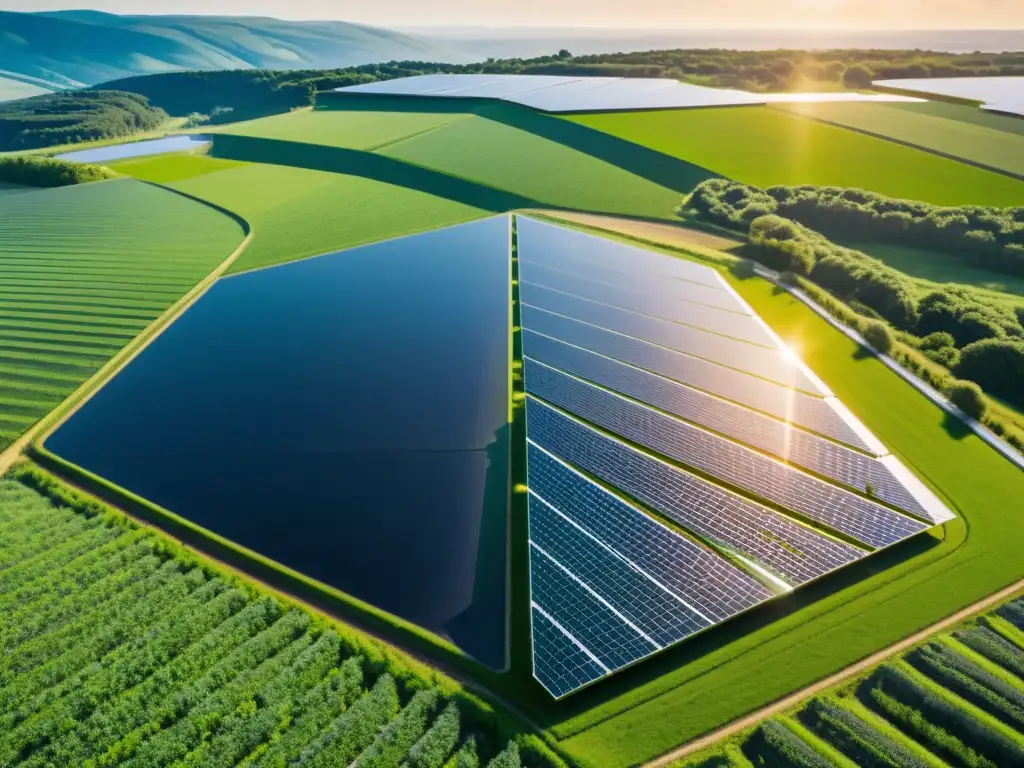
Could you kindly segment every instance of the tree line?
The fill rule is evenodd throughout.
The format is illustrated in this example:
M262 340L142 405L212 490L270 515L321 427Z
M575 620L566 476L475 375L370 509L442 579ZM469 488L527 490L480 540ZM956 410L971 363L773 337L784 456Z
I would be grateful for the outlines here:
M915 202L896 200L858 190L808 187L774 187L767 190L723 179L711 179L700 184L679 210L683 216L694 213L719 224L743 231L749 236L748 256L773 269L803 276L837 296L862 315L884 321L905 333L905 338L931 360L950 369L955 376L975 382L987 392L1024 407L1024 304L1014 309L962 286L924 293L905 274L860 251L837 244L817 230L821 228L875 242L892 242L936 249L933 232L947 230L947 247L967 260L989 268L1005 264L1005 240L1024 234L1024 209L1002 209L970 207L946 209ZM998 243L1004 243L1001 253L984 250L989 240L971 233L985 231ZM983 243L972 254L966 243ZM1016 270L1024 260L1007 262ZM926 214L915 219L907 210ZM912 236L919 231L923 235L919 241Z
M0 181L38 187L57 187L102 180L114 177L114 172L103 166L85 163L79 163L32 155L20 155L0 158Z
M53 93L0 104L0 151L12 151L34 149L57 145L122 137L157 128L168 119L168 114L139 94L113 91L103 89Z

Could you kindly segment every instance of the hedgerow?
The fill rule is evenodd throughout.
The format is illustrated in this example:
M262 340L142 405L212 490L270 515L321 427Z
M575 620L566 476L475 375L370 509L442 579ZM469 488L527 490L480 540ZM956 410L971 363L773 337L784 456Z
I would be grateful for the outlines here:
M956 639L982 655L1024 679L1024 653L1017 647L986 626L976 625L953 632Z
M985 670L946 646L938 643L932 643L918 649L907 656L907 661L937 682L961 697L1024 733L1024 692Z
M67 161L33 155L21 155L9 157L0 158L0 181L39 187L58 187L104 180L117 176L112 170L100 165Z
M833 745L863 768L930 768L914 755L835 702L820 698L812 701L800 714L800 719L815 733Z
M1002 606L995 612L1000 616L1015 626L1019 629L1024 630L1024 599L1019 599Z
M778 766L782 768L830 768L830 763L783 725L773 720L763 722L742 747L744 755L756 765Z
M520 768L521 764L518 745L514 742L510 742L505 749L493 758L487 764L487 768Z
M531 768L557 768L563 764L536 736L525 734L451 681L368 638L265 593L251 583L226 574L152 532L60 485L45 473L26 463L15 470L12 480L0 480L0 643L0 768L60 765L138 768L247 765L280 768L295 763L318 766L353 763L364 768L441 768L462 739L459 764L477 765L477 743L488 758L510 743L501 761L524 744Z

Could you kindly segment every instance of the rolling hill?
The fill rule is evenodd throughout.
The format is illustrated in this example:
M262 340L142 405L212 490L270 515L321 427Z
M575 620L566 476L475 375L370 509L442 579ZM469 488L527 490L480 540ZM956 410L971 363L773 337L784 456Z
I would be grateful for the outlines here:
M341 67L397 59L434 60L464 60L462 54L429 40L382 29L336 21L297 22L255 17L182 16L122 16L91 11L60 11L43 13L0 12L0 70L72 87L141 74L172 71L265 68L279 69Z

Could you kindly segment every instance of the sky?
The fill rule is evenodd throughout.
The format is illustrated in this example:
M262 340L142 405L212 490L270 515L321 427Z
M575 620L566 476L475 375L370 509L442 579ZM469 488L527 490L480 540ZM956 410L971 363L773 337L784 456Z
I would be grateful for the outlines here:
M431 25L514 26L611 26L621 28L706 28L945 29L1024 29L1024 0L628 0L435 0L375 0L371 2L338 2L334 0L97 0L54 2L43 0L0 0L0 9L14 11L69 9L95 9L128 14L207 14L272 16L291 19L334 19L395 27Z

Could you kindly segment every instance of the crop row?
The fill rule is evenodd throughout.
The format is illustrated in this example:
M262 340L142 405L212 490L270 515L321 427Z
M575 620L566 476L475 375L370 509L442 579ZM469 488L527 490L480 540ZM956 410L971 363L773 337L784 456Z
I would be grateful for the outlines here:
M498 733L514 733L495 714L450 682L422 670L365 638L215 570L150 532L62 487L32 465L20 465L9 480L0 480L0 719L0 767L100 766L244 766L259 767L354 765L360 768L407 768L553 766L561 763L537 738L521 734L508 741Z
M1024 596L994 611L869 672L866 676L813 699L789 715L767 720L747 734L679 764L704 768L733 766L766 765L799 768L840 765L848 768L941 768L948 765L963 768L991 768L1024 764L1024 645L1017 642L1024 611Z

